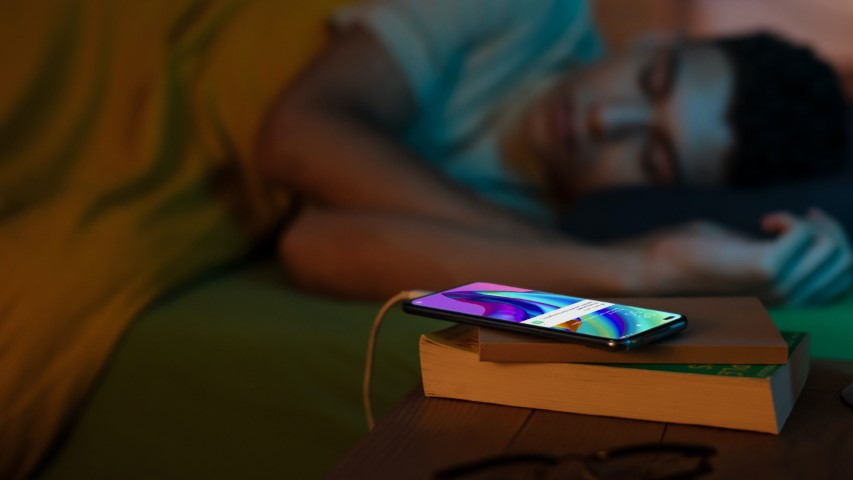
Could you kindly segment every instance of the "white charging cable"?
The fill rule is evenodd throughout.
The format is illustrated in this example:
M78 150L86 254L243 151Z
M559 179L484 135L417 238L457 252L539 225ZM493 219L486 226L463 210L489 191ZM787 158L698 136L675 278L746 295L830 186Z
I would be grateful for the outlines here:
M424 290L409 290L407 291L401 291L391 298L382 306L374 320L371 330L368 345L364 372L363 389L363 403L368 426L371 431L374 427L375 423L371 399L371 385L373 364L375 353L375 348L381 323L390 308L398 303L403 301L420 297L432 293Z

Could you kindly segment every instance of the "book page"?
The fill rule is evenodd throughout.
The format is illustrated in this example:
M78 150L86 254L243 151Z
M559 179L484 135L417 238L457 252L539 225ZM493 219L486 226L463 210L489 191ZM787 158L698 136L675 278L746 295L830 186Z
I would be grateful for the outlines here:
M456 325L449 328L434 332L423 334L424 338L433 343L456 349L475 353L479 353L479 333L478 328L465 325Z

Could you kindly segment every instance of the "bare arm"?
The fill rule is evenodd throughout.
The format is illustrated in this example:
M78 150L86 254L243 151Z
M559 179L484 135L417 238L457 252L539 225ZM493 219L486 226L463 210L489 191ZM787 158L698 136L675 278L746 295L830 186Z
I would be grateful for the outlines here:
M836 222L822 214L810 214L807 219L779 213L764 217L765 228L780 235L771 241L750 239L712 224L698 223L619 244L599 247L579 244L560 237L536 238L514 238L434 220L395 214L330 210L309 207L279 242L279 253L299 284L316 291L379 299L406 288L439 289L472 281L488 281L576 295L598 296L651 295L754 295L772 303L824 303L844 293L853 285L853 254L848 240Z
M390 213L331 210L308 207L279 242L279 253L298 284L312 290L349 296L377 298L386 297L403 289L418 288L437 290L472 281L488 281L544 290L589 295L613 295L639 291L640 256L634 249L606 248L582 245L559 237L538 238L512 237L432 219Z
M260 134L257 152L261 170L270 181L289 188L316 202L332 208L359 209L404 213L507 233L536 235L538 230L517 216L495 206L444 178L393 139L411 119L415 105L403 75L393 60L372 35L360 28L353 28L339 38L283 93L270 112Z

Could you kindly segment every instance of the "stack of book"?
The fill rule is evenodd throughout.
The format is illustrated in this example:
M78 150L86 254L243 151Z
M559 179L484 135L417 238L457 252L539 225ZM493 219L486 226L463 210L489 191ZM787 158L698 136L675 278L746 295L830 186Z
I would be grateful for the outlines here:
M629 352L615 353L572 344L460 325L423 335L420 340L420 356L425 395L548 410L779 433L805 383L809 368L809 339L806 333L779 332L760 302L754 298L712 298L644 299L619 300L615 302L681 313L688 317L689 328L679 336Z

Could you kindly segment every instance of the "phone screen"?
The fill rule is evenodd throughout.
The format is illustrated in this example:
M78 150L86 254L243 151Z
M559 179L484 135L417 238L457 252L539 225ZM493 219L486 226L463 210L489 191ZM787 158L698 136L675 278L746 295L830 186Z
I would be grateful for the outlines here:
M616 340L629 337L682 318L679 314L659 311L557 294L488 283L473 283L411 300L413 305L437 310L487 318L503 322L518 323Z

